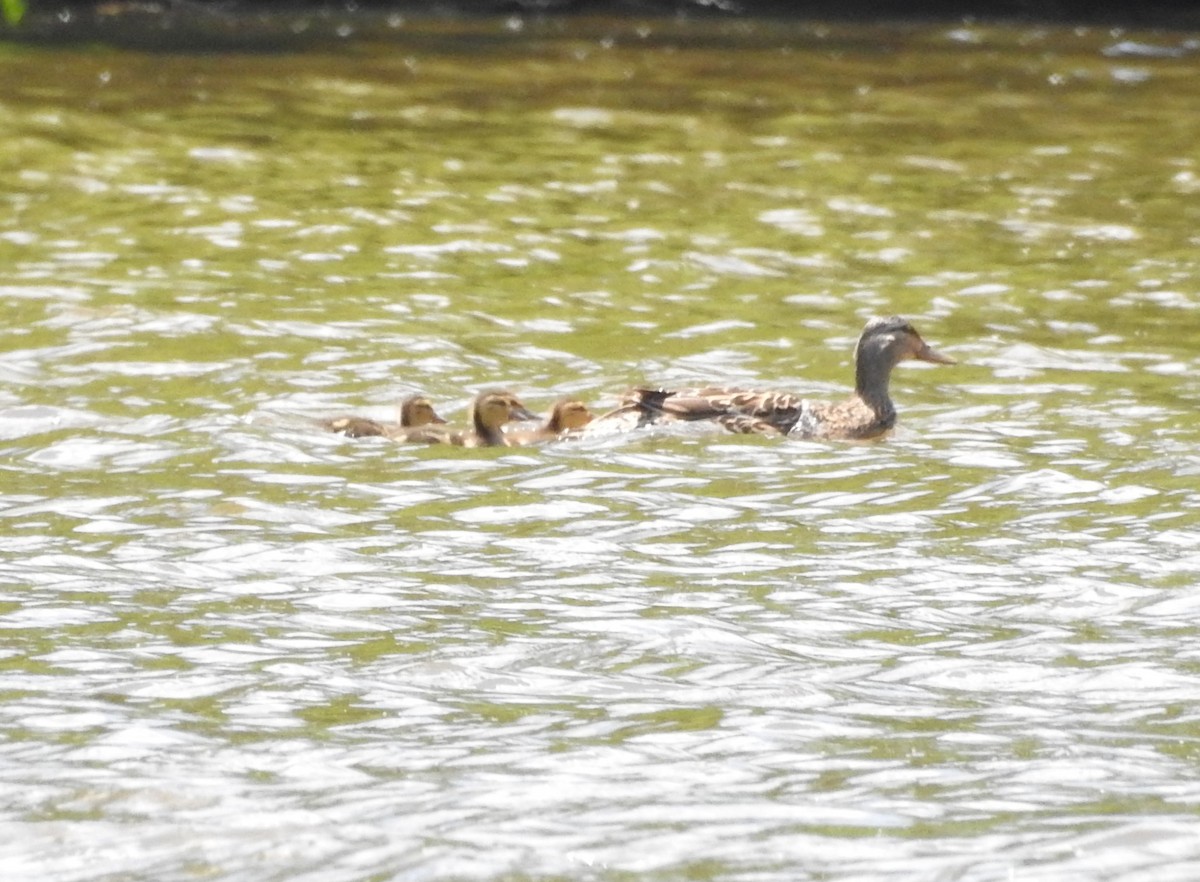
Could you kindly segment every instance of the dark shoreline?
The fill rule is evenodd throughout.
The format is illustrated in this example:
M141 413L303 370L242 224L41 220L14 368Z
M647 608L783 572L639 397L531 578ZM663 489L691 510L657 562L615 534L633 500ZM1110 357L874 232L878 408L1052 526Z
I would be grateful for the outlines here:
M231 0L25 0L20 22L0 22L0 39L31 44L95 43L154 51L283 51L335 45L420 30L424 26L496 19L506 26L604 19L614 27L646 23L745 22L766 29L773 25L812 22L879 24L1005 24L1019 26L1088 26L1143 30L1200 31L1200 4L1186 0L1135 2L1068 0L980 0L976 2L944 2L940 0L813 0L804 3L793 0L444 0L422 3L399 0L356 0L352 2Z

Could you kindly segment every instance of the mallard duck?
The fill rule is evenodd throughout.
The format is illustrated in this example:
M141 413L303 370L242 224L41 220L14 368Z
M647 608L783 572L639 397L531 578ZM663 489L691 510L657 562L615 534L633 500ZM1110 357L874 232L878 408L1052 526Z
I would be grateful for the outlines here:
M407 442L436 444L441 443L467 447L514 446L506 436L502 428L505 423L516 420L530 420L537 419L536 415L529 411L512 392L500 390L479 393L472 403L469 412L467 429L456 429L438 425L429 425L396 432L391 435L395 440Z
M520 429L505 431L505 437L511 445L524 446L566 438L575 435L593 419L592 413L584 403L575 399L565 398L556 403L545 421L538 428L524 430Z
M796 438L865 439L880 437L894 426L897 412L889 395L889 379L893 366L909 358L940 364L955 364L955 360L932 349L906 319L894 316L868 320L855 348L856 380L854 393L842 402L816 401L785 391L710 387L669 390L638 389L629 394L616 410L597 419L597 423L609 418L644 425L661 422L706 420L716 422L734 432L779 435Z
M402 400L398 407L397 416L398 424L390 426L368 418L359 416L345 416L320 421L325 428L352 438L375 436L390 436L398 431L410 429L432 424L444 424L445 420L437 414L429 400L424 395L412 395Z

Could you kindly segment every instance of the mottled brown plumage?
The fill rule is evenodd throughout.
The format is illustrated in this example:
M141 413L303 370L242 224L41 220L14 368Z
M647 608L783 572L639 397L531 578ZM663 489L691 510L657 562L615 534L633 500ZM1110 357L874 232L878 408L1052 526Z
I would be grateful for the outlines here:
M620 404L615 408L593 419L582 432L588 437L618 434L632 431L663 422L674 421L664 413L663 408L665 401L676 393L664 389L634 388L623 394Z
M509 421L537 419L536 415L529 411L513 393L501 390L480 393L474 400L469 411L467 428L459 429L430 425L395 433L390 436L399 441L414 443L445 444L468 447L513 446L503 431L503 425Z
M955 360L932 349L906 319L895 316L871 319L864 328L855 349L856 381L854 394L837 402L811 400L787 391L705 387L676 390L633 390L617 409L597 419L597 424L610 418L628 423L635 417L638 426L673 421L712 421L738 433L781 435L795 438L866 439L879 437L895 426L896 412L888 391L891 369L903 360L915 359L942 364L954 364Z
M442 424L446 421L438 416L429 400L421 395L413 395L404 399L398 407L397 425L389 425L362 416L346 416L323 420L320 423L328 430L353 438L376 436L391 436L396 432L432 424Z

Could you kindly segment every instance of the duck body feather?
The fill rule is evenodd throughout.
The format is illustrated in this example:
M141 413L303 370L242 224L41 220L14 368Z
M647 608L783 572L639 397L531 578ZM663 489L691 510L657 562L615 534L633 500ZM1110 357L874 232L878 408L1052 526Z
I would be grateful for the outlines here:
M779 435L802 439L831 438L858 440L878 437L895 426L896 414L890 400L873 405L857 394L838 402L815 400L782 390L761 390L715 387L675 390L664 397L659 411L664 421L714 421L730 431L742 434Z
M384 424L370 418L351 415L321 420L321 425L329 431L341 434L349 438L359 438L386 435L389 427Z

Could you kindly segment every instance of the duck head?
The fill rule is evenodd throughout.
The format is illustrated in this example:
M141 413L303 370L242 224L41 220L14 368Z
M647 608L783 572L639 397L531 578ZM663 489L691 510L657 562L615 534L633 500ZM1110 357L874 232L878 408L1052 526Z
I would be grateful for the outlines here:
M955 364L956 360L935 350L926 343L910 322L899 316L871 318L863 329L855 350L855 362L866 360L885 363L890 367L902 361L912 359L941 364Z
M935 350L926 343L910 322L900 316L874 317L868 321L861 334L855 350L857 392L868 400L887 395L888 378L893 367L904 360L918 360L939 364L955 364L956 360Z
M571 399L565 399L556 403L546 423L546 428L555 433L581 429L592 421L593 415L585 404L577 400Z
M503 424L510 421L537 419L536 415L529 411L513 393L501 390L497 390L482 393L476 397L472 407L472 421L477 431L488 436L499 431Z
M402 400L400 407L400 426L408 428L418 427L431 424L443 424L447 422L436 413L430 401L422 395L414 395Z

